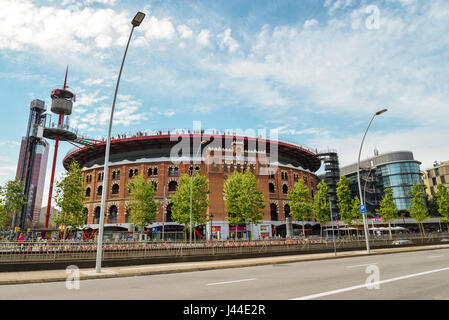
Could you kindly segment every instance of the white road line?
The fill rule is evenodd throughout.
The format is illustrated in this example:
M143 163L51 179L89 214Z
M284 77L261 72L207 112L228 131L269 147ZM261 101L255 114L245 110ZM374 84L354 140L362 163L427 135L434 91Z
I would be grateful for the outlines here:
M357 265L347 266L347 268L353 268L367 266L371 265L375 265L378 263L376 262L374 263L363 264Z
M223 261L219 262L213 262L193 263L176 263L168 265L166 264L157 264L149 266L137 267L120 268L119 270L140 270L156 268L165 267L177 267L188 266L186 267L193 266L211 266L232 264L236 262L233 261Z
M156 268L167 267L167 265L157 265L156 263L156 265L141 267L137 267L121 268L118 270L138 270L151 269ZM191 266L206 265L203 263L190 263L182 264L183 263L175 265L178 267L181 266Z
M427 256L427 258L437 258L444 257L444 255L430 255L432 256Z
M251 278L249 279L245 279L237 280L222 282L211 283L207 284L207 286L216 285L225 284L241 282L248 281L256 280L256 278Z
M325 296L332 295L340 293L354 290L363 288L367 288L367 284L361 284L363 285L358 285L350 287L329 291L315 294L291 299L289 300L308 300L317 298ZM407 275L393 278L375 282L369 283L370 286L374 286L382 284L401 280L414 277L425 275L438 272L449 270L449 267L445 267L447 268L436 269L428 271Z

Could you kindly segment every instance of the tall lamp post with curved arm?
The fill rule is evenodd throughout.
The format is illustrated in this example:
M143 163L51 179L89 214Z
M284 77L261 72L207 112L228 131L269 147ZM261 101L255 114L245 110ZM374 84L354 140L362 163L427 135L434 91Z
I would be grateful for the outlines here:
M364 199L362 196L362 193L360 179L360 159L362 147L367 133L370 126L375 116L379 115L387 111L387 109L382 109L374 114L371 119L367 128L365 131L360 147L358 156L357 169L357 175L359 192L359 196L361 204L361 208L365 208L365 204ZM364 229L366 244L367 253L370 253L369 240L369 235L367 231L367 226L366 209L365 212L362 212L363 219Z
M121 76L125 60L129 45L133 32L134 28L139 26L142 22L145 17L145 14L141 12L137 12L131 23L133 27L132 27L127 44L122 61L118 77L114 95L113 102L111 109L109 126L108 131L106 147L105 153L104 168L104 178L102 192L100 215L100 224L99 229L97 249L96 264L96 273L101 273L102 245L103 240L104 222L105 205L106 195L108 190L107 186L108 182L108 169L110 149L111 135L111 131L116 100Z

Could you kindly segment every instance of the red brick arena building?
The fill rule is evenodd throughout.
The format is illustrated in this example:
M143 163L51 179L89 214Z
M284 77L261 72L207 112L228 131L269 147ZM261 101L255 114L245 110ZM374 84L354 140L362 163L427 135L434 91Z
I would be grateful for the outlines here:
M176 191L179 177L183 174L188 174L194 170L199 170L199 174L208 177L210 192L208 213L209 221L207 225L199 228L197 233L208 239L226 239L234 235L235 227L230 227L226 219L227 213L223 197L223 185L227 177L235 171L243 172L248 169L258 178L260 190L264 192L265 204L263 221L258 225L253 226L253 238L277 236L285 236L285 220L290 211L287 194L299 180L303 178L313 198L319 178L314 173L320 168L321 162L315 153L301 146L272 139L239 135L229 132L225 134L214 131L207 133L195 131L191 133L182 131L176 132L139 133L131 137L120 136L112 138L110 152L110 160L105 213L105 230L132 230L133 226L129 221L129 215L126 208L129 200L129 190L126 185L137 175L143 173L147 179L153 181L156 187L156 200L160 205L155 223L146 227L152 238L160 239L161 231L164 225L165 239L173 231L182 231L184 227L171 220L171 199ZM86 227L98 228L104 173L105 142L101 142L89 147L85 147L69 152L63 160L66 169L72 160L77 160L82 169L85 183L85 211L87 215ZM239 237L248 237L251 228L248 224L237 227ZM316 222L310 221L305 226L310 229ZM292 222L295 227L299 230L299 223Z

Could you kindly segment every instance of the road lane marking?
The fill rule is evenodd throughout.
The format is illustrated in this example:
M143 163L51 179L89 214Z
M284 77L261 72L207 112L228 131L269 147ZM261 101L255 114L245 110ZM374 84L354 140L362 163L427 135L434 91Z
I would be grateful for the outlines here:
M366 266L373 265L377 265L377 262L373 263L363 264L357 265L347 266L347 268L353 268Z
M444 255L430 255L432 256L427 256L427 258L437 258L444 257Z
M138 270L151 269L156 268L167 267L167 265L158 264L160 265L156 265L141 267L137 267L121 268L118 270L124 270L122 271L129 270ZM203 263L188 263L184 264L180 263L181 264L176 264L175 267L191 266L206 265ZM172 267L172 265L168 265L168 267Z
M211 283L207 284L207 286L216 285L226 284L233 283L248 281L256 280L256 278L249 278L251 279L246 279L236 280L221 282Z
M334 290L329 291L315 294L296 298L290 299L291 300L308 300L336 294L363 288L367 288L367 284L361 284L363 285L358 285L340 289ZM384 280L374 282L370 283L370 286L373 286L391 282L397 281L429 274L449 270L449 267L445 267L447 268L436 269L418 273L402 276Z

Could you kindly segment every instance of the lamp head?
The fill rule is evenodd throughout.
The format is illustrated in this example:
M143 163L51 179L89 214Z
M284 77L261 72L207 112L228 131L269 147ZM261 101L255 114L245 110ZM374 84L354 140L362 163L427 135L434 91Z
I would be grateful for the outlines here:
M132 22L131 22L134 27L138 27L141 24L145 17L145 14L141 12L137 12L137 13L133 19Z
M376 111L376 115L379 115L387 111L387 109L383 109L377 112Z

